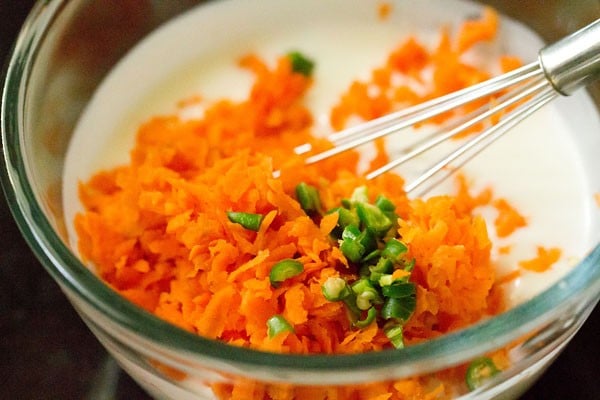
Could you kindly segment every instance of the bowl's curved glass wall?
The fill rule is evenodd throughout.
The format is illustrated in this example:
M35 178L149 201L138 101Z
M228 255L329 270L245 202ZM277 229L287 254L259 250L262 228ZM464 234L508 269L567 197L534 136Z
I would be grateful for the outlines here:
M38 2L27 21L8 69L3 99L2 122L5 169L1 177L11 208L27 240L50 274L55 278L94 333L129 372L158 398L209 396L210 392L190 389L177 378L181 374L206 382L224 381L250 368L252 378L310 383L346 384L357 380L371 380L411 374L417 371L433 371L468 359L523 335L535 332L529 341L519 347L517 356L521 361L485 389L487 399L503 395L508 386L523 390L557 354L586 318L600 295L600 248L596 248L578 268L578 272L553 293L547 293L495 321L458 333L426 347L418 346L409 350L402 361L379 354L370 354L332 359L275 356L239 349L234 349L187 334L139 310L122 299L94 277L69 251L62 213L61 181L64 158L71 134L79 115L102 79L119 58L149 32L165 21L203 1L184 0L175 2L147 1L56 1ZM533 27L544 39L551 41L583 26L600 16L600 4L595 0L572 2L554 0L545 2L493 1L488 2L501 11ZM600 111L600 83L589 89Z

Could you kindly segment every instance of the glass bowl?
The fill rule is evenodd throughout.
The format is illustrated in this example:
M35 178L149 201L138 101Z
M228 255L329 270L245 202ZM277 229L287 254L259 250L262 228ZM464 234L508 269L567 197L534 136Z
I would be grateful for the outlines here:
M585 321L600 297L600 232L595 232L596 244L568 275L532 299L494 318L437 339L408 347L400 352L388 351L352 355L308 356L273 354L230 346L185 332L136 307L114 292L85 267L70 250L62 207L61 190L65 154L76 122L101 80L124 54L156 27L202 1L165 2L53 0L36 4L22 30L7 70L2 102L2 137L4 161L1 177L4 190L15 218L27 241L48 272L57 282L90 329L119 363L149 394L158 399L213 399L216 386L226 392L231 383L251 386L257 383L277 387L332 387L405 378L442 371L515 343L511 351L512 364L479 388L460 397L484 399L514 398L527 389L561 351ZM550 1L538 6L529 2L501 1L488 2L500 11L529 25L546 40L552 41L589 23L598 14L597 1ZM600 107L600 85L589 88L596 105ZM597 140L588 147L594 151Z

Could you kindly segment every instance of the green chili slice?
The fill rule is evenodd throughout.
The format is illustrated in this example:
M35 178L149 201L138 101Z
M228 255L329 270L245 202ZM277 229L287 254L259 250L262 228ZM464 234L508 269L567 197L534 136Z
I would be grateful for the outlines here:
M342 207L337 207L329 212L338 212L339 217L338 218L338 225L343 229L349 225L353 225L358 226L360 221L356 212Z
M346 306L347 312L350 320L353 324L361 317L362 310L358 308L357 303L357 298L355 294L350 289L350 294L342 299L343 302Z
M364 253L364 248L358 241L348 240L343 240L340 245L340 249L346 258L352 262L360 262L361 258Z
M416 259L413 258L410 262L406 263L404 267L404 270L408 272L412 272L416 263Z
M385 212L394 212L396 208L396 207L391 200L382 195L379 195L376 199L374 204L380 209Z
M466 376L466 383L470 390L473 390L477 388L482 385L485 380L490 378L499 373L500 371L489 357L482 357L472 361L469 365L467 369Z
M353 283L341 277L332 277L325 281L321 288L325 298L330 301L343 301L346 306L351 323L354 327L363 328L373 323L381 324L391 343L397 348L404 347L403 326L414 312L416 305L416 286L409 281L409 273L401 278L394 278L394 269L401 268L408 273L413 270L414 260L408 262L406 255L408 251L407 245L400 240L396 239L398 222L395 203L380 194L373 203L369 202L368 190L365 185L355 188L349 199L341 199L341 205L328 211L327 213L338 212L338 223L330 236L338 241L340 250L356 270L358 277Z
M358 308L362 310L366 310L370 308L374 304L378 304L382 302L381 297L377 290L370 281L369 279L365 278L361 278L352 284L351 287L356 296L356 304Z
M372 251L365 256L364 256L362 261L366 263L367 262L373 261L377 259L381 256L381 251L378 249L376 249Z
M367 314L364 319L360 320L354 322L354 326L358 328L364 328L368 326L375 321L377 315L377 311L375 307L371 307L367 310Z
M288 279L298 275L303 272L304 268L302 263L296 260L292 259L284 259L274 264L270 271L269 278L272 286L277 287L284 281Z
M272 338L283 332L289 332L294 333L294 329L290 323L281 315L275 315L267 320L267 331L269 338Z
M404 347L403 332L403 327L399 324L392 323L388 324L384 327L384 332L392 344L396 349L401 349Z
M247 229L254 231L258 231L264 217L263 215L259 214L248 213L242 212L229 211L227 213L228 219L232 222L240 225Z
M350 289L347 283L343 278L339 277L329 277L322 286L322 292L325 298L329 301L339 301L344 299L350 295Z
M378 282L379 286L383 288L385 286L391 285L394 281L392 274L381 274L381 275Z
M347 259L353 262L359 262L361 258L365 251L365 248L358 241L354 240L344 240L340 245L340 249Z
M365 186L356 187L351 196L350 202L353 203L368 203L368 194L367 187Z
M380 237L384 236L393 225L393 222L385 215L383 211L374 205L367 203L358 202L360 203L356 203L356 211L361 221L367 229L370 229Z
M359 262L365 253L366 249L361 242L361 237L362 233L357 226L353 225L348 225L344 230L342 234L342 241L339 247L342 252L346 258L352 262Z
M358 241L361 235L361 232L357 225L351 224L353 225L348 225L344 230L342 234L342 240L347 240Z
M386 297L394 298L398 298L398 299L412 296L416 296L416 288L413 282L408 282L396 281L389 285L382 286L382 294Z
M311 185L301 182L296 187L296 196L303 210L309 215L314 214L320 212L321 208L321 204L317 188Z
M391 200L380 194L376 199L374 204L389 218L392 222L394 227L397 223L398 219L398 215L395 213L396 207Z
M378 248L378 244L377 239L375 233L371 229L367 228L362 231L360 239L361 244L365 247L365 256L369 255Z
M310 77L312 74L314 67L314 62L298 51L294 51L287 54L288 57L291 63L292 69L294 72Z
M377 262L377 264L369 266L369 279L375 283L379 283L380 279L385 275L393 273L393 263L389 259L384 257L380 257Z

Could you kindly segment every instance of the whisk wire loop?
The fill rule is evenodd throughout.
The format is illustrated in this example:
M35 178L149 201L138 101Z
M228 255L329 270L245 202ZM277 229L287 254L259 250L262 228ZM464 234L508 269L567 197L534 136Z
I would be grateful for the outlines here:
M305 164L312 164L394 133L430 119L437 115L451 110L464 104L488 96L512 86L535 77L543 77L543 72L539 67L538 63L534 62L506 74L491 79L487 81L441 97L433 99L409 108L395 112L333 134L327 138L336 146L315 155L306 156ZM299 145L295 150L296 154L304 154L310 151L310 145Z
M536 77L536 79L520 87L508 95L503 96L499 98L497 104L491 108L484 106L470 113L456 121L453 125L447 127L432 135L432 139L425 142L421 145L406 153L401 157L390 162L370 172L366 176L367 179L372 179L392 169L397 167L419 155L448 140L459 135L462 132L486 120L496 114L522 101L540 89L545 86L550 87L544 77Z
M444 128L402 150L398 158L379 168L366 174L366 179L372 179L415 158L480 123L487 123L491 117L498 116L489 126L469 139L458 142L455 150L451 151L404 187L406 192L413 192L416 188L446 172L446 176L480 152L516 125L559 95L567 95L600 77L600 18L589 25L555 43L541 49L537 60L512 71L472 86L400 111L395 112L332 134L328 138L334 147L315 154L308 154L313 149L309 143L296 147L295 154L306 154L305 163L312 164L418 124L424 123L439 115L461 107L477 100L493 97L487 104L461 117L455 118Z
M459 146L453 151L422 173L416 179L405 185L405 192L411 193L443 169L461 157L465 157L453 169L459 168L472 158L522 121L534 113L559 95L547 82L543 82L533 89L542 90L538 93L525 104L521 104L514 110L496 124L481 132L465 143ZM428 188L422 192L428 192Z

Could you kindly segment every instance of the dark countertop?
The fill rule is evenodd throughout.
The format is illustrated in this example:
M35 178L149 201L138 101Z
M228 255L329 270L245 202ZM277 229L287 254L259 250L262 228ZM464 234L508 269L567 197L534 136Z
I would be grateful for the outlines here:
M122 373L79 318L57 286L29 250L21 236L9 212L4 197L0 196L0 355L0 399L31 399L140 400L149 398L132 380ZM585 325L556 361L530 391L522 397L523 400L544 399L600 399L600 360L599 344L600 326L600 310L598 306ZM33 0L0 0L0 58L5 59L21 24L32 4Z

